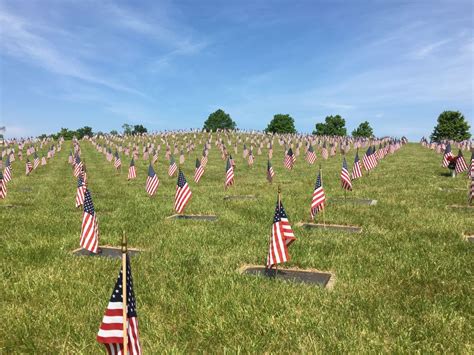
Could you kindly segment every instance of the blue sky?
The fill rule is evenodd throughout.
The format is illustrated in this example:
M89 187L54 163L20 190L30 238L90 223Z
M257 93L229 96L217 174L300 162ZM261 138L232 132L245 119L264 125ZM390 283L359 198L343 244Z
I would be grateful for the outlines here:
M461 111L472 125L473 109L473 27L473 2L460 0L386 1L347 0L305 1L118 1L58 0L0 1L0 125L7 126L7 136L22 136L56 132L62 127L77 128L87 125L101 131L120 130L123 123L142 124L150 130L157 130L199 127L212 111L221 108L230 114L240 129L264 129L274 113L289 113L294 117L298 131L309 132L327 115L342 114L350 131L365 119L371 123L377 135L405 135L414 140L430 133L440 112L447 109Z

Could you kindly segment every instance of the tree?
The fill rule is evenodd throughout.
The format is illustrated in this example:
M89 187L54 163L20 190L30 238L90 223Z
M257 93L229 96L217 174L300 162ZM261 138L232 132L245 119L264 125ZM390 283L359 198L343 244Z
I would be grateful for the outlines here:
M288 114L275 114L273 118L265 130L265 132L276 133L296 133L296 130L294 124L294 119Z
M56 140L61 137L62 137L66 140L70 140L78 133L75 131L73 131L66 128L61 128L60 132L56 133L58 134L53 135Z
M210 114L208 118L204 124L204 129L208 131L215 131L218 129L228 129L232 130L236 128L236 123L231 119L230 115L226 113L223 110L219 109L218 110Z
M82 128L77 129L76 134L78 139L82 139L85 136L93 137L93 132L91 127L87 126L85 126Z
M118 135L118 132L115 130L111 130L110 133L110 135Z
M328 135L341 136L345 136L347 133L345 125L345 120L339 115L331 116L333 115L325 117L325 123L316 123L316 130L312 134L319 135Z
M437 120L438 124L434 128L434 130L430 137L434 141L439 142L446 139L451 140L460 141L468 139L472 136L469 131L470 127L469 124L465 120L464 116L458 111L443 111L439 116Z
M368 121L363 121L358 127L352 131L352 136L355 137L362 137L369 138L373 136L373 130Z
M131 135L132 133L132 125L124 123L122 126L124 136L125 135Z
M147 133L147 129L142 125L135 125L133 129L132 134L135 135L140 134Z

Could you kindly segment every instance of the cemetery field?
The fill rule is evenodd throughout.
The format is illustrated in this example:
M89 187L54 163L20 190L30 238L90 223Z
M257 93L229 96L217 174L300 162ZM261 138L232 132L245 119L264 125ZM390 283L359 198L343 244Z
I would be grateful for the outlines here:
M175 352L183 353L196 352L219 353L228 352L435 352L474 353L473 244L462 238L464 232L474 232L474 210L446 208L467 203L467 180L465 174L452 179L440 165L442 156L417 144L409 144L381 161L376 169L353 183L354 189L347 197L377 199L376 206L356 206L330 200L345 197L340 185L341 154L323 161L318 151L318 162L311 167L300 154L292 172L283 168L283 148L275 143L273 165L276 174L273 185L266 181L266 148L250 169L242 157L242 145L236 155L235 186L224 192L225 163L213 143L207 168L199 184L193 182L195 159L201 156L202 146L186 156L183 170L194 195L184 211L190 214L216 214L216 222L165 219L173 213L176 178L167 176L168 165L162 150L155 168L161 183L154 197L149 198L144 189L148 163L141 158L137 162L137 180L127 182L128 158L122 155L123 170L119 174L89 142L81 141L82 155L88 170L88 183L99 220L101 245L119 245L124 230L131 246L144 251L131 259L141 342L144 353ZM1 279L0 348L1 353L102 353L105 349L95 339L120 268L120 260L94 257L75 257L71 252L78 247L83 210L73 207L77 182L67 161L71 142L65 142L62 150L46 166L37 168L28 178L24 173L24 161L13 162L13 181L8 184L8 197L0 202ZM327 271L336 275L332 289L242 275L238 271L243 264L264 264L279 185L282 191L282 200L297 239L289 248L291 259L287 267ZM357 225L364 229L356 234L298 227L297 222L309 221L309 208L319 163L323 170L323 182L328 200L325 212L325 223ZM223 201L226 195L255 195L257 199ZM352 148L346 157L351 171L355 152Z

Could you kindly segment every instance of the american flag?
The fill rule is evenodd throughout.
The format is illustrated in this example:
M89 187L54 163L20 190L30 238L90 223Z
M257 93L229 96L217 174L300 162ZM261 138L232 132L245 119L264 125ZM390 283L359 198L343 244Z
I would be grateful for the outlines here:
M293 153L293 152L291 148L289 148L285 156L284 163L285 168L289 169L290 170L293 168L296 158Z
M315 216L318 212L323 210L325 206L325 193L322 184L321 172L319 172L318 175L316 182L314 191L312 196L311 209L311 219L314 219Z
M82 170L82 166L83 164L79 156L77 155L76 155L74 167L74 169L73 173L75 177L78 177Z
M159 185L159 181L153 168L151 164L149 166L147 179L146 182L146 190L149 195L152 196L154 195Z
M159 155L158 157L158 152L155 150L153 150L152 164L154 164L158 161Z
M31 174L30 173L33 169L32 165L28 158L27 159L25 166L25 174L27 175Z
M306 161L311 165L313 165L316 160L316 155L313 148L311 144L310 144L306 154Z
M469 204L473 204L472 203L474 200L474 177L471 177L471 180L469 194L468 200Z
M267 180L271 183L275 174L274 170L271 163L270 159L269 158L267 165Z
M182 213L184 209L191 197L192 193L181 169L180 169L178 174L177 187L176 185L175 200L174 207L177 213Z
M47 161L44 155L43 157L42 155L41 164L43 166L47 164Z
M71 164L73 163L73 160L72 151L70 151L68 159L68 163Z
M121 168L121 160L117 151L115 153L114 161L114 165L115 169L117 169Z
M267 257L267 268L271 268L279 264L287 262L290 258L288 252L288 246L296 240L284 208L282 202L278 199L276 206L269 246Z
M78 176L78 178L76 194L75 203L76 208L82 205L83 205L84 202L85 192L87 188L86 187L86 183L84 182L82 174Z
M207 153L205 149L204 148L202 154L201 165L204 167L206 167L208 160Z
M90 192L86 188L84 195L84 204L82 226L81 230L80 245L83 248L91 252L96 253L98 252L99 237L98 220L94 208Z
M366 171L369 171L376 167L377 163L374 152L375 148L373 148L369 146L363 158L363 164Z
M328 151L326 147L326 142L324 142L321 153L321 155L325 161L326 160L328 159Z
M349 174L345 157L344 156L341 172L341 176L340 174L342 188L346 190L352 191L352 183Z
M181 148L179 160L180 164L184 164L185 160L185 158L183 150Z
M467 175L469 176L469 174L471 178L474 179L474 150L471 155L471 160L469 172L471 172Z
M228 159L227 162L226 166L226 170L225 187L230 186L234 184L234 170L232 164L230 163L230 159Z
M40 164L40 160L36 152L35 151L34 156L33 169L36 169Z
M12 180L12 169L10 161L9 156L7 156L5 164L4 173L4 179L5 183L7 183Z
M196 164L195 169L194 180L197 184L199 182L204 172L204 168L202 164L200 162L198 158L196 158Z
M451 149L451 145L449 142L444 152L442 164L442 167L448 167L450 161L448 158L453 156Z
M235 160L233 158L231 154L230 153L229 158L230 162L233 168L234 167L236 166Z
M248 162L249 167L250 166L253 166L254 160L254 158L252 150L250 150L247 158Z
M5 181L2 173L0 170L0 199L4 199L7 195L7 190L6 181Z
M128 180L135 179L136 177L136 169L134 161L134 158L132 157L129 168L128 175Z
M456 161L455 170L456 174L458 174L468 170L468 167L465 161L462 153L460 149L459 148L458 155Z
M97 337L98 342L104 344L109 355L119 355L123 354L123 326L124 322L123 317L123 297L122 290L123 280L122 269L120 269L119 275L111 296L101 324L99 330ZM142 354L139 338L138 322L136 308L136 301L133 288L133 281L129 255L126 256L126 279L127 323L127 345L128 353L132 355L138 355Z
M177 165L173 156L171 156L170 159L169 165L168 174L170 177L174 175L174 174L177 170Z
M354 161L354 163L352 171L352 180L358 179L358 178L362 177L362 173L360 161L358 154L358 150L357 150Z

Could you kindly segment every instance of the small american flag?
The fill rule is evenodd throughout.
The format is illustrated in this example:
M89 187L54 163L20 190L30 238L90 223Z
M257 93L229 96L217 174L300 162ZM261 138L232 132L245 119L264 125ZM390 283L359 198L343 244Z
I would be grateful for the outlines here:
M462 153L460 149L459 148L458 155L456 161L455 170L456 174L458 174L468 170L468 167L465 161Z
M474 200L474 177L471 177L470 189L469 192L468 203L471 204Z
M43 166L47 164L47 161L44 155L43 157L42 155L41 164Z
M273 180L274 175L275 177L275 173L270 160L269 158L267 165L267 180L271 183Z
M30 173L33 169L33 167L31 163L28 158L27 158L25 166L25 174L27 175L31 174Z
M310 144L306 154L306 161L311 165L313 165L315 163L316 159L316 155L313 148L311 144Z
M195 169L194 180L197 184L199 182L204 172L204 168L202 164L200 162L198 158L196 158L196 164Z
M179 160L180 164L184 164L185 160L185 158L183 150L181 148Z
M36 152L34 152L34 156L33 169L35 170L40 164L40 160Z
M71 164L73 163L73 160L72 151L70 151L68 159L68 163Z
M252 150L250 150L247 158L248 162L249 167L250 166L253 166L254 162L254 158Z
M442 164L442 167L448 167L450 161L449 158L454 156L453 155L451 149L451 145L449 142L444 152Z
M234 170L232 165L230 161L228 158L226 166L226 170L225 187L230 186L234 184Z
M7 195L7 190L6 181L5 181L2 173L0 170L0 199L4 199Z
M122 288L123 280L122 269L120 269L119 275L111 296L101 324L99 330L97 337L98 342L104 344L109 355L119 355L123 354L123 326L124 322L123 317L123 299ZM127 320L127 345L128 353L132 355L138 355L142 354L139 338L138 322L136 308L136 301L134 293L132 274L129 255L126 256L126 276Z
M201 164L203 167L206 167L208 161L208 157L207 154L206 149L203 149L202 155Z
M151 164L149 166L147 179L146 182L146 190L149 195L152 196L154 195L159 185L159 181L153 168Z
M315 216L318 212L323 210L325 206L325 193L322 184L321 172L319 172L318 175L316 182L314 191L312 196L311 209L311 219L314 219Z
M326 142L324 142L321 153L321 157L322 156L324 160L327 160L329 155L328 152L327 148L326 147Z
M474 150L471 155L471 159L469 171L468 177L469 175L473 180L474 178Z
M352 180L358 179L358 178L362 177L362 171L360 161L358 154L358 150L357 150L354 161L354 163L352 171Z
M363 164L366 171L369 171L375 168L374 158L372 158L373 154L372 147L369 146L363 158Z
M128 175L128 180L135 179L136 177L136 169L133 157L132 157L129 168Z
M5 164L4 173L4 179L5 183L7 183L12 180L12 169L10 161L9 156L7 156Z
M78 177L82 170L82 167L83 163L78 155L76 155L74 167L73 173L75 177Z
M276 206L273 222L267 258L267 268L271 268L279 264L287 262L290 258L288 252L288 246L296 240L284 208L282 202L278 199Z
M81 230L80 245L83 248L93 253L97 253L98 250L99 238L98 220L95 212L92 200L91 195L87 188L84 195L84 204L82 226Z
M117 151L115 153L114 161L114 165L115 169L120 169L121 167L121 160Z
M177 213L182 213L185 207L189 201L192 195L192 193L181 169L179 169L177 184L176 188L175 199L174 207Z
M341 176L340 174L342 188L346 190L352 191L352 183L349 174L345 157L344 156L341 172Z
M285 156L284 163L285 168L289 169L290 170L293 168L296 158L293 153L293 152L291 148L289 148Z
M83 179L83 175L79 175L78 180L76 193L75 204L76 208L82 205L83 205L84 202L85 192L87 188L86 189L86 184Z
M169 165L168 174L170 177L174 175L177 170L177 165L173 156L171 156L170 159Z

